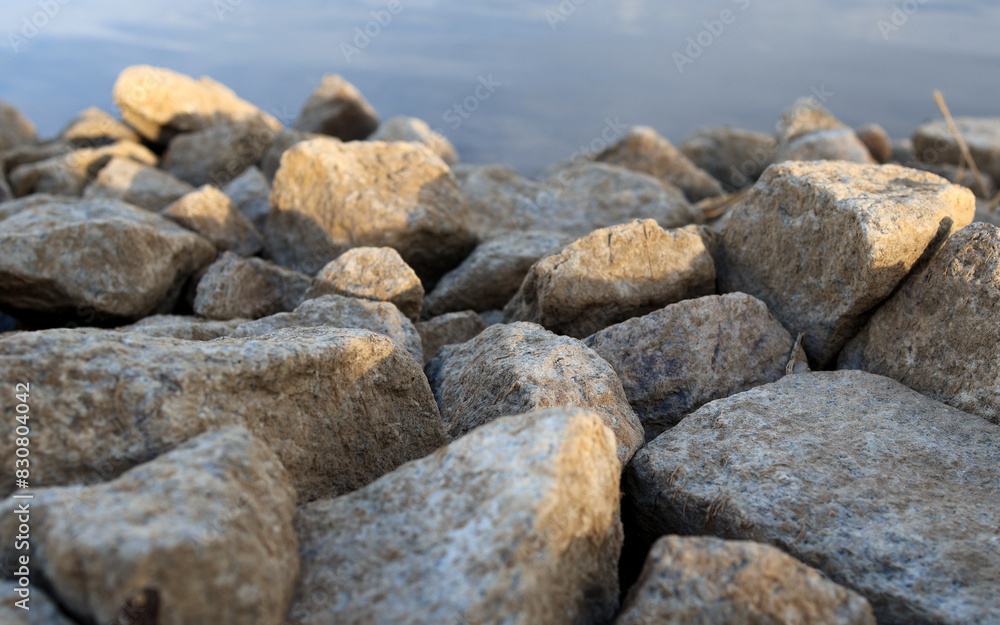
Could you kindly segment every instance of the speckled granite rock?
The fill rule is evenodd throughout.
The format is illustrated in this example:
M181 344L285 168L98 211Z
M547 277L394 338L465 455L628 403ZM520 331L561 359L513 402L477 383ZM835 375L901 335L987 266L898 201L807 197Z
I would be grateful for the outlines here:
M258 258L242 258L231 252L225 252L207 269L198 282L193 306L194 312L210 319L224 320L238 318L254 319L292 310L302 302L313 281L310 277Z
M158 159L151 151L139 144L128 141L121 141L97 148L81 148L65 154L19 166L9 173L9 180L14 194L19 197L34 193L46 193L70 196L81 196L89 183L96 177L103 167L116 157L131 160L140 165L155 165Z
M337 74L328 74L323 76L320 84L305 103L294 124L294 129L305 132L318 133L335 136L345 141L363 140L378 128L379 120L375 111L356 87Z
M228 320L212 320L192 316L174 315L154 315L145 318L133 324L117 328L118 331L139 333L154 337L171 338L200 341L206 341L230 335L237 328L249 320L239 318Z
M159 212L188 193L195 191L194 187L157 168L123 158L113 158L97 175L95 179L84 189L83 197L89 199L114 199L126 202L150 211Z
M463 343L474 338L487 327L486 323L480 315L473 310L447 313L416 324L416 328L420 336L425 364L434 358L442 346Z
M866 146L852 129L838 120L813 97L805 97L795 101L781 116L776 125L775 137L778 145L775 162L789 161L832 160L847 161L865 164L877 163Z
M327 294L335 294L364 299L389 302L393 304L414 323L418 322L423 301L424 290L419 278L410 266L405 263L396 250L386 247L360 247L348 250L326 265L316 276L305 298L312 298Z
M270 187L265 176L258 167L252 166L235 178L222 189L241 213L248 218L258 231L263 232L270 210Z
M200 188L183 196L163 211L162 215L201 235L214 244L220 252L231 251L241 256L250 256L260 251L262 247L262 239L260 234L249 220L237 210L228 196L213 186L205 185Z
M276 133L275 129L260 119L243 122L218 124L207 128L179 135L172 139L163 157L161 167L176 177L195 186L210 184L219 187L225 186L255 163L267 152Z
M777 153L777 146L773 137L766 134L722 126L699 127L686 137L679 146L680 151L696 165L717 179L726 188L736 190L753 183L768 166L773 163Z
M8 625L75 625L75 623L63 614L49 596L39 587L29 588L29 600L26 604L30 609L24 609L16 604L24 599L17 592L27 590L13 581L0 581L0 621Z
M458 155L454 147L446 137L433 131L426 122L417 118L398 116L390 119L380 125L373 135L368 138L372 141L405 141L422 143L449 165L453 165L458 162Z

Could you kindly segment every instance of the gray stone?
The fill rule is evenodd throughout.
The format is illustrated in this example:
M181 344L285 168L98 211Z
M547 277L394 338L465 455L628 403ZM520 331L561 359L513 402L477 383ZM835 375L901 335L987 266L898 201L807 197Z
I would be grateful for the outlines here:
M736 190L752 184L769 165L773 163L777 153L777 146L773 137L766 134L723 126L699 127L685 138L679 146L680 151L696 165L717 179L725 188Z
M877 163L866 146L852 129L841 122L828 111L815 98L807 97L796 101L782 115L777 123L775 136L778 147L775 162L789 161L838 160L867 164Z
M346 141L363 140L378 128L379 120L375 111L356 87L337 74L328 74L323 76L320 84L307 100L293 126L296 130L334 136Z
M434 358L441 347L470 340L486 329L487 325L481 316L473 310L457 312L450 312L416 324L416 328L420 336L425 364Z
M973 191L977 197L987 200L992 199L996 192L996 185L992 176L987 173L979 172L984 186L980 186L979 181L973 172L967 167L960 167L946 163L927 163L920 161L912 161L904 165L912 168L933 173L952 182L966 187Z
M67 154L78 148L67 141L57 140L52 141L24 143L0 152L0 160L2 160L4 171L8 173L20 166Z
M79 147L93 147L122 140L138 143L140 139L136 132L104 111L96 107L90 107L82 111L67 124L60 133L60 138Z
M0 203L8 202L15 198L13 193L5 177L1 171L0 174Z
M326 265L316 276L305 298L315 298L329 293L370 300L389 302L393 304L414 323L418 322L423 301L424 289L416 273L405 263L396 250L386 247L361 247L348 250Z
M201 235L214 244L219 251L231 251L241 256L250 256L262 250L262 237L253 225L233 204L227 195L210 185L205 185L200 188L183 196L163 211L162 215Z
M120 141L113 144L97 148L81 148L60 156L22 165L10 172L9 177L12 189L17 197L35 193L46 193L71 196L81 196L87 186L109 162L116 157L130 160L139 165L156 165L157 157L145 147L129 141Z
M262 121L254 121L218 124L204 129L179 135L170 141L167 151L163 155L162 168L178 178L195 186L210 184L219 187L225 186L262 158L273 140L277 130Z
M432 130L426 122L417 118L398 116L391 118L382 124L368 140L389 142L398 141L406 141L420 143L427 147L449 165L455 165L458 161L458 156L454 147L446 137Z
M246 319L217 320L203 319L198 317L178 315L153 315L130 325L117 328L123 332L133 332L155 337L172 338L188 340L205 341L228 336L239 326L247 322Z
M279 168L282 155L291 147L303 141L318 138L325 138L325 135L304 132L289 128L283 128L275 134L269 147L259 161L258 165L269 184L274 178L276 173Z
M887 132L882 126L873 123L869 123L855 129L855 133L862 142L867 148L869 152L876 162L882 164L889 162L893 159L893 148L892 141Z
M0 621L7 625L77 625L62 613L58 607L42 589L36 586L27 588L20 586L14 581L0 581ZM16 604L23 600L18 593L25 590L29 592L27 606L27 610Z
M199 280L193 305L194 312L206 318L224 320L238 318L256 319L292 310L302 302L312 283L312 278L258 258L242 258L228 251L220 255Z
M38 139L35 128L31 121L26 117L14 106L0 99L0 153L22 145L33 143Z
M222 189L241 213L249 220L260 233L264 231L270 209L270 185L261 171L253 165L234 179Z
M991 175L994 180L1000 181L1000 117L992 118L958 117L954 121L968 148L971 156L980 170ZM957 141L942 118L921 125L914 133L913 138L914 150L918 159L931 163L946 163L956 165L963 161Z
M93 182L84 189L83 197L90 199L112 199L124 201L150 211L159 212L188 193L195 191L194 187L155 167L142 164L126 158L114 158L100 170Z

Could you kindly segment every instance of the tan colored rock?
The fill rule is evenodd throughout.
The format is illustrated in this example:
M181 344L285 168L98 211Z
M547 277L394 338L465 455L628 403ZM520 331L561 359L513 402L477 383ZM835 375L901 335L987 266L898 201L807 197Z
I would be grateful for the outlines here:
M258 258L242 258L230 252L225 252L213 263L199 280L193 305L194 312L206 318L224 320L238 318L255 319L292 310L302 302L313 281L310 277Z
M958 117L954 121L979 169L991 175L994 180L1000 181L1000 117L992 118ZM914 133L913 138L914 150L918 159L928 163L944 163L956 165L962 162L961 152L954 136L943 119L937 119L921 125Z
M855 133L862 142L867 148L869 152L876 162L882 164L889 162L893 159L893 148L892 141L887 132L882 126L873 123L869 123L855 129Z
M611 326L586 339L584 343L611 365L621 381L627 398L643 425L648 442L707 402L732 395L781 378L793 353L794 340L759 300L743 293L731 293L681 301L644 316Z
M432 130L428 124L419 118L396 116L381 124L375 132L368 139L372 141L383 141L387 142L404 141L420 143L426 146L450 166L458 162L458 155L454 147L446 137Z
M36 586L27 588L20 586L14 581L0 581L0 621L7 625L76 625L61 612L58 607L44 591ZM22 605L29 606L27 610L16 604L24 599L18 593L22 591L28 591L28 602Z
M379 120L375 111L356 87L337 74L328 74L323 76L320 84L310 96L293 125L294 129L305 132L318 133L334 136L345 141L363 140L378 128Z
M761 623L780 625L876 625L870 604L857 593L829 581L825 576L773 547L748 541L726 541L711 537L666 536L658 540L649 553L640 578L629 592L615 625L757 625Z
M695 227L668 231L649 219L595 231L565 247L561 252L545 257L532 266L515 296L504 308L504 321L529 321L537 323L556 333L582 338L613 324L644 314L680 300L711 294L715 289L715 273L713 261Z
M487 325L481 316L473 310L447 313L416 324L416 328L421 338L424 365L433 359L442 346L463 343L472 339L486 329Z
M853 130L838 120L813 97L805 97L797 100L783 113L776 125L775 136L778 146L775 162L792 161L833 160L848 161L865 164L877 164L867 147Z
M308 133L289 128L283 128L275 134L269 147L259 161L258 165L267 180L272 182L280 165L280 160L285 151L299 143L310 139L323 138L327 136L314 133Z
M89 199L112 199L124 201L150 211L159 212L188 193L193 192L195 188L158 168L146 165L124 158L113 158L99 172L93 182L88 185L83 193L83 197Z
M139 597L152 604L138 621L177 625L199 622L237 625L249 622L279 625L288 609L299 567L298 545L293 526L296 496L285 470L272 450L241 427L232 427L197 438L148 463L133 468L111 482L93 487L69 487L36 490L30 503L33 574L43 577L65 610L81 622L117 623L128 605ZM17 500L9 499L1 505L0 535L7 550L17 534Z
M811 361L820 368L831 365L845 342L861 328L868 314L886 299L921 258L929 258L951 233L969 224L976 207L971 193L936 176L893 165L869 166L843 162L795 162L773 165L733 211L720 237L716 261L719 292L741 291L759 298L793 335L805 333L803 346Z
M359 142L343 143L330 139L315 139L297 144L285 152L275 179L271 199L272 208L266 231L269 252L278 263L311 274L348 249L362 246L393 247L423 280L434 280L460 262L475 247L475 237L469 230L466 204L447 165L423 146L409 143Z
M505 415L522 414L545 408L577 406L594 410L616 435L619 460L624 464L643 443L642 425L629 406L620 382L610 365L578 340L556 335L535 324L514 323L491 326L466 343L442 347L424 369L438 404L447 435L453 440Z
M1000 580L1000 553L995 546L1000 517L1000 496L995 486L1000 479L1000 427L930 399L889 379L856 370L788 375L777 382L707 404L638 452L627 470L626 488L635 508L637 526L648 539L663 534L711 534L727 538L750 539L778 547L869 599L879 623L936 624L991 622L1000 618L994 592Z
M259 233L264 231L270 209L270 186L263 174L257 167L252 166L234 179L222 189L241 213L250 220Z
M677 148L697 166L718 180L725 188L736 190L752 184L769 165L773 163L777 150L774 138L766 134L723 126L699 127L685 138Z
M219 251L231 251L241 256L250 256L260 251L262 247L262 237L253 225L233 204L227 195L211 185L205 185L200 188L183 196L163 211L162 215L201 235L214 244Z
M16 333L0 339L0 373L5 379L29 381L40 392L31 396L31 485L37 488L106 481L201 434L241 424L275 451L290 475L301 502L344 494L367 484L405 462L426 455L444 443L444 435L435 401L417 362L391 339L362 330L331 328L296 328L247 339L222 338L210 342L151 337L138 333L90 330L52 330ZM0 455L13 458L16 420L0 425L4 437L0 444ZM0 468L0 495L8 496L14 486L13 463ZM14 405L14 384L0 391L4 406Z
M934 399L1000 425L1000 326L997 322L1000 317L1000 228L991 224L975 223L954 234L925 269L911 276L893 296L877 310L865 327L842 351L838 363L839 368L862 369L892 378Z
M80 147L93 147L122 140L138 143L141 139L133 130L104 111L96 107L89 107L81 112L66 125L60 133L60 138Z
M136 323L118 328L119 331L139 333L154 337L171 338L200 341L206 341L228 336L238 327L249 320L244 319L218 320L203 319L198 317L177 315L154 315L145 318Z
M306 295L307 299L329 294L334 294L376 301L391 302L414 323L418 322L423 301L424 290L419 278L410 266L405 263L396 250L386 247L361 247L348 250L329 263L316 275L312 285Z
M34 193L46 193L71 196L81 196L85 188L111 160L117 157L135 162L138 165L156 165L157 157L145 147L129 141L120 141L113 144L97 148L81 148L67 154L19 166L10 173L10 182L14 192L18 197Z
M153 313L171 311L185 281L212 261L216 252L209 242L161 217L120 202L57 198L20 211L0 223L0 300L6 307L61 317L70 316L85 323L107 320L134 320Z
M424 459L409 463L360 491L340 498L314 502L300 509L295 518L301 544L302 576L288 619L291 624L376 623L387 625L415 625L427 623L596 624L610 622L618 603L617 562L623 537L618 513L619 473L614 437L594 412L580 409L553 409L496 421Z
M0 99L0 152L4 152L10 149L26 144L34 143L38 138L33 123L15 107Z
M267 151L276 133L275 129L262 120L220 124L177 136L171 140L163 157L162 168L178 178L195 186L211 184L217 187L225 186L257 162Z

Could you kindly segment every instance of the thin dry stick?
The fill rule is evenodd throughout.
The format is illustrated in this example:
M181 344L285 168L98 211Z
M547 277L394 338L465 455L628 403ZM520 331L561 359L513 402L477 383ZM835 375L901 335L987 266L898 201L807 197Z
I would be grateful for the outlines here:
M936 102L943 115L950 130L955 137L958 143L962 154L965 160L969 165L974 174L983 196L986 196L988 192L986 188L985 182L969 152L968 148L951 115L944 100L942 93L936 89L933 94Z

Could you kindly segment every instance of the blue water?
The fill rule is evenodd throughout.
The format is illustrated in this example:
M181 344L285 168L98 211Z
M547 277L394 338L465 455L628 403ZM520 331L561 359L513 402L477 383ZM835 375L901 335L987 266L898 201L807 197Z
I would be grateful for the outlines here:
M484 0L376 0L350 3L313 0L44 0L4 0L0 5L0 37L4 43L0 96L23 109L45 135L53 135L78 111L92 104L114 112L110 94L117 74L129 64L148 63L195 75L210 75L289 124L324 72L340 73L357 85L384 118L404 114L422 118L451 138L465 162L505 162L529 174L598 140L610 124L650 124L676 143L698 125L725 123L769 133L779 113L798 96L822 93L828 107L847 124L879 122L894 136L908 136L919 123L938 114L930 92L942 89L954 114L1000 116L1000 3L995 0L773 0L716 0L684 3L661 0L572 0L544 2Z

